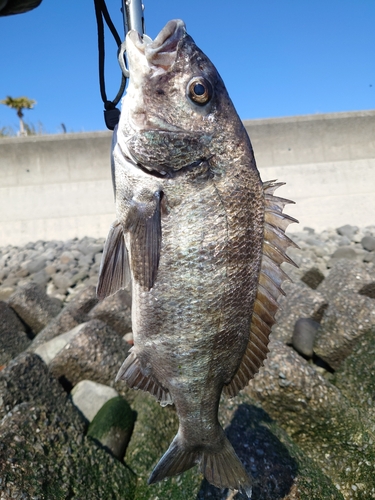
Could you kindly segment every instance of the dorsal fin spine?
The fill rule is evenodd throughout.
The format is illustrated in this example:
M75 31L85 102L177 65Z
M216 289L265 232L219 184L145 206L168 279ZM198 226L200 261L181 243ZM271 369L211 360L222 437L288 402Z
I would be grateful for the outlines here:
M280 295L285 295L281 287L282 282L290 279L280 267L283 262L287 262L291 264L296 265L286 254L286 249L291 246L299 248L292 240L285 235L285 231L290 223L298 222L297 220L283 213L284 205L295 202L273 196L274 191L285 183L276 183L276 180L263 183L265 205L263 254L258 282L258 289L253 310L248 345L239 368L230 383L224 387L225 393L231 397L235 396L259 370L266 358L268 350L269 336L272 327L275 322L275 317L278 307L278 299Z

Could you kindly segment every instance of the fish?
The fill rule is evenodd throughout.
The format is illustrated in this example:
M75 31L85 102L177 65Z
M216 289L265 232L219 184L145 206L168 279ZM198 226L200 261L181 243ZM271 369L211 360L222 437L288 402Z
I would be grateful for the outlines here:
M117 220L112 224L104 248L97 290L100 300L132 283L132 323L134 343L117 376L132 388L149 392L163 406L174 404L179 418L179 429L170 446L151 473L149 484L180 474L198 464L207 481L217 487L241 491L251 498L252 481L234 450L218 420L219 403L222 392L233 398L256 375L267 356L269 338L286 275L280 267L283 262L292 263L285 250L295 244L284 234L288 224L297 221L282 212L285 205L292 202L274 195L274 191L283 183L261 181L250 140L216 68L188 34L183 20L171 20L154 39L143 39L135 30L127 33L126 46L130 79L122 104L121 116L113 137L112 170Z

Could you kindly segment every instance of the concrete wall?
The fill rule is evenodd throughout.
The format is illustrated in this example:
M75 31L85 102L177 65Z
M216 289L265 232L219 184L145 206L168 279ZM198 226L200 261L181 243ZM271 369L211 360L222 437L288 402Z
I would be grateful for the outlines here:
M347 223L362 226L375 224L375 111L343 113L245 121L245 125L251 138L262 180L277 179L288 184L278 190L277 194L294 200L298 204L288 207L287 212L300 220L300 227L309 226L319 230L329 227L337 227ZM88 133L0 139L0 247L9 244L20 245L29 241L59 239L88 236L106 236L110 224L114 218L114 208L110 169L111 132ZM299 230L298 226L292 225L290 230Z
M8 244L22 244L29 241L57 239L62 240L86 235L95 237L106 236L109 227L114 218L114 206L110 167L111 132L39 136L33 137L0 139L0 246Z
M277 179L287 183L275 194L294 200L296 205L286 207L286 212L298 219L301 225L290 225L290 231L295 231L307 226L320 230L330 227L336 228L345 224L362 226L375 225L375 110L359 112L324 114L274 119L245 121L245 125L251 138L258 166L263 180Z

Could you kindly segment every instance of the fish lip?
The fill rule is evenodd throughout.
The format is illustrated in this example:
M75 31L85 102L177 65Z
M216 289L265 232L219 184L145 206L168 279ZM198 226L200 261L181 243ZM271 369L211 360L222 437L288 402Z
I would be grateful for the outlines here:
M179 45L186 33L185 23L181 20L177 19L169 21L152 42L147 38L143 39L137 31L131 30L127 35L127 51L130 45L131 43L146 60L149 67L157 69L168 70L172 67L176 59Z
M186 28L185 23L179 19L175 19L168 22L153 41L147 46L147 51L151 54L154 52L173 52L177 49L178 44L185 34L186 32Z

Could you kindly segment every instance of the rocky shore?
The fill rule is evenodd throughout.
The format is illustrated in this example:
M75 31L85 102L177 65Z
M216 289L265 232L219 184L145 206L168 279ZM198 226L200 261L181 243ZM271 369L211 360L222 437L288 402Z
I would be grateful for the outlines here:
M148 499L242 499L239 493L218 490L203 480L196 467L183 475L152 486L147 485L148 475L169 444L177 429L178 420L173 407L162 408L146 393L129 390L123 382L114 383L115 377L132 344L131 323L131 295L126 289L98 304L95 292L104 239L85 238L80 240L37 242L21 247L0 247L0 499L63 499L78 498L135 500ZM364 228L344 226L318 234L308 228L291 236L301 248L291 250L290 255L299 267L284 266L294 282L286 282L277 323L273 329L268 359L256 378L233 400L221 399L220 418L237 453L254 480L253 500L298 499L372 499L375 494L375 226Z

